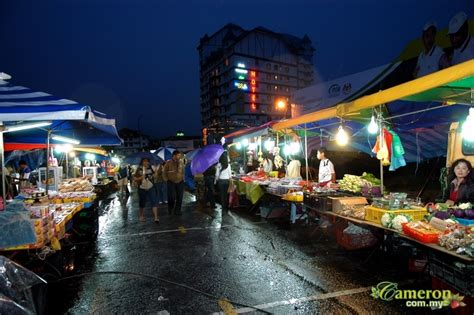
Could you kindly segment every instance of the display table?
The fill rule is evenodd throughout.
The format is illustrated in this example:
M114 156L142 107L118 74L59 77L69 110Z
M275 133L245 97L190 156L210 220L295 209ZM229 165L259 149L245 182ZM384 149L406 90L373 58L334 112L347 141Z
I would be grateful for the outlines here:
M380 229L382 229L387 232L394 233L405 239L431 249L448 254L452 256L463 260L470 263L474 263L474 259L466 255L457 254L456 252L447 249L439 245L431 243L424 243L419 241L396 230L390 229L382 226L382 225L371 222L350 217L341 215L330 211L323 211L309 207L308 208L312 211L321 215L341 218L351 222L363 225L374 227Z
M256 183L251 182L247 182L241 181L237 179L232 179L233 184L236 186L236 190L238 195L245 195L247 200L249 200L254 206L264 194L264 191L260 185Z
M94 185L94 190L100 200L108 196L114 192L117 191L117 182L114 180L110 180L106 182L99 182L98 184Z

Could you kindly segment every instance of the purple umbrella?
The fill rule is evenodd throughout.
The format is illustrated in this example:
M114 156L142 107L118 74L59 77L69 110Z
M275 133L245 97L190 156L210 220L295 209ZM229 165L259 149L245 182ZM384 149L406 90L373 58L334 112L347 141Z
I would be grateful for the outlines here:
M224 151L222 145L217 144L213 144L204 147L195 155L191 162L191 171L193 175L202 173L208 169L209 167L218 162L220 157Z

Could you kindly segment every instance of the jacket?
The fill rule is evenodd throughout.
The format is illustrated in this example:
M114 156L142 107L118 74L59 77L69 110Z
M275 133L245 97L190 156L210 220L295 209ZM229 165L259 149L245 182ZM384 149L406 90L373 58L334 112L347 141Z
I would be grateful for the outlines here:
M455 201L456 204L469 202L474 203L474 184L472 181L469 181L461 183L458 189L458 197L456 203ZM455 187L455 183L451 182L448 187L448 189L446 193L447 199L449 199L450 193L454 191Z
M165 181L164 176L164 166L162 165L158 165L155 171L154 177L155 181L155 183L160 183Z
M168 160L166 163L163 170L163 176L164 180L173 182L174 183L179 183L183 181L184 179L184 163L181 161Z

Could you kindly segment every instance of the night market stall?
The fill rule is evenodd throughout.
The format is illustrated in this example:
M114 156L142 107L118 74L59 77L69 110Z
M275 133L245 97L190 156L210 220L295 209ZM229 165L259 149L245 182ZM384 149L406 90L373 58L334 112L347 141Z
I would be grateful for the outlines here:
M52 158L51 147L65 144L80 146L119 145L121 141L115 128L115 120L102 113L93 110L88 106L69 100L58 98L46 93L33 91L24 87L11 85L1 80L0 91L0 112L2 119L0 138L0 151L2 166L2 183L5 183L4 154L4 141L9 149L20 149L45 148L47 152L45 166L39 169L38 187L27 185L20 190L20 194L14 200L7 202L0 212L2 231L0 246L5 254L10 255L19 250L31 250L43 257L61 248L61 241L73 227L76 234L87 239L93 239L97 236L98 226L95 192L91 182L83 178L65 179L62 173L63 168L58 166L57 161ZM2 185L2 201L5 200L5 185Z
M336 238L340 245L348 249L355 249L373 246L377 241L370 229L383 230L386 241L395 235L423 247L428 253L428 262L432 279L439 279L455 291L472 298L473 293L474 233L474 204L467 202L452 204L439 203L424 206L419 200L408 200L406 192L384 194L383 171L389 165L394 168L403 167L407 160L418 162L423 159L448 153L447 163L449 167L456 156L472 160L472 142L474 138L474 113L472 93L474 86L474 59L400 85L329 108L322 108L315 112L274 124L272 128L278 130L286 128L308 128L321 131L316 142L325 143L325 134L341 145L350 145L360 151L374 153L380 161L380 180L369 174L359 176L345 175L335 188L347 190L359 195L364 194L364 188L378 187L375 195L369 194L367 200L359 197L343 198L333 197L323 198L317 190L304 192L304 203L307 211L334 218L334 222L343 222L343 230L336 230ZM394 142L387 141L389 132L395 139L394 132L402 145L396 148ZM371 141L370 133L377 137Z

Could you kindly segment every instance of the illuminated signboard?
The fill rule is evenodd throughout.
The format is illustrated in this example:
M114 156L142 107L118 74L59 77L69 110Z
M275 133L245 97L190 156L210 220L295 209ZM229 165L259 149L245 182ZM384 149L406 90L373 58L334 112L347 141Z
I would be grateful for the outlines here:
M257 98L256 91L256 71L252 71L254 70L250 71L250 82L251 92L250 97L251 103L250 107L251 111L255 111L259 108L258 107L256 103Z
M235 81L234 84L234 86L238 88L238 89L247 90L248 90L248 86L247 83L243 82Z
M236 72L240 74L247 74L248 72L248 71L244 69L236 68L235 71Z
M244 63L238 63L235 69L236 76L239 81L234 81L234 86L241 90L248 91L250 86L250 92L249 96L250 104L250 110L253 112L258 110L257 97L256 91L257 87L257 75L256 71L252 70L245 69L246 67ZM251 77L247 78L248 74Z

